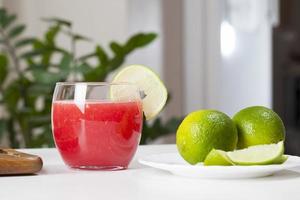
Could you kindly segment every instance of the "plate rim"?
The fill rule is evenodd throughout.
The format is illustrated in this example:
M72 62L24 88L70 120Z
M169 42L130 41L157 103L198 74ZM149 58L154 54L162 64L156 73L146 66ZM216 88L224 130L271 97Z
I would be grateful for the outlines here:
M261 165L251 165L245 166L241 165L227 166L206 166L199 164L199 163L195 165L191 165L186 162L186 166L185 164L172 164L161 162L157 162L149 160L149 158L155 156L170 155L174 155L175 154L181 156L177 153L172 152L174 153L163 153L149 154L145 156L138 158L138 162L141 164L155 168L161 169L165 168L166 167L172 168L191 169L199 169L199 167L203 169L209 170L224 169L231 169L229 170L236 169L267 169L271 167L273 168L271 169L282 170L289 169L300 166L300 157L292 155L284 154L284 155L288 156L287 162L290 158L299 160L299 164L293 163L288 163L286 162L282 164ZM164 167L162 168L154 167L153 165L159 166ZM167 168L164 170L168 170Z

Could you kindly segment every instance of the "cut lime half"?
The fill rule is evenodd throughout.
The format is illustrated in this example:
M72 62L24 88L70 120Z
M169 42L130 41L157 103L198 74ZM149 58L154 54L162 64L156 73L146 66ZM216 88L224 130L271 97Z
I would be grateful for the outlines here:
M141 94L143 106L143 110L146 118L148 120L153 118L161 111L165 104L167 100L167 90L165 86L157 74L147 67L142 65L131 65L121 69L121 70L117 73L113 79L112 83L118 83L122 82L131 83L135 84L139 89ZM123 92L117 90L112 87L111 92L111 97L114 99L119 99Z
M233 163L228 157L226 152L221 150L212 149L208 155L206 157L204 161L204 165L207 166L215 165L228 166L234 165Z
M283 156L284 150L284 145L282 140L280 143L274 144L261 145L251 146L245 149L228 152L227 153L228 156L230 160L234 163L238 165L262 165L273 164L277 162L282 162L281 157Z

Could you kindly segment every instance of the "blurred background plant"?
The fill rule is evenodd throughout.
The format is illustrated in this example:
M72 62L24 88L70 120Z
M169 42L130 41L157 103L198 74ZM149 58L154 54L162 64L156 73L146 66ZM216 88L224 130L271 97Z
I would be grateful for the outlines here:
M9 14L5 9L0 8L0 138L8 140L8 145L13 148L24 147L49 147L54 146L51 130L51 107L52 95L56 81L104 81L110 73L119 68L124 62L127 56L136 49L145 47L157 38L156 33L139 33L132 36L123 44L114 41L110 43L110 48L112 52L112 57L110 52L106 52L101 45L97 44L91 52L82 56L76 55L76 49L78 42L92 42L89 38L72 31L72 23L66 20L55 18L42 19L50 25L45 32L43 38L31 37L22 37L22 34L26 28L24 24L20 24L16 22L17 16L13 14ZM141 143L144 144L162 135L175 132L180 119L172 119L164 123L158 118L149 124L144 121L144 125ZM70 42L70 48L66 48L57 43L57 39L58 35L64 35L65 39ZM97 60L96 64L92 64L91 60Z

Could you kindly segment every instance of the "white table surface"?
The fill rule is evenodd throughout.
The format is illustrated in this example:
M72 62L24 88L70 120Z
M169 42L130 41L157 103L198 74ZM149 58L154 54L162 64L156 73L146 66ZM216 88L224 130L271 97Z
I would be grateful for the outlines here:
M270 199L274 200L279 199L300 199L300 169L295 171L282 171L275 175L267 177L254 179L230 180L196 179L192 179L175 176L169 173L144 166L137 163L136 159L142 156L155 153L161 153L176 152L175 145L151 145L147 146L140 146L134 160L131 164L128 170L116 171L84 171L71 169L64 165L56 149L26 149L25 152L36 154L41 156L44 162L44 166L42 170L38 175L28 176L20 176L0 177L0 200L18 200L22 199L35 200L56 200L60 199L67 200L75 200L79 199L84 200L107 200L136 200L134 199L144 200L151 199L156 200L179 199L183 200L188 199L228 199L232 200L237 199L241 200L264 199Z

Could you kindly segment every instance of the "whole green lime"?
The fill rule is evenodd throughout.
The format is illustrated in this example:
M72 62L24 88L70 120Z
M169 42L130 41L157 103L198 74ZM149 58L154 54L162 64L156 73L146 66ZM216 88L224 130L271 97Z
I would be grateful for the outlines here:
M285 136L285 128L283 123L280 117L272 110L268 108L261 106L252 106L254 107L249 107L241 110L233 116L233 120L237 126L238 134L238 143L237 147L240 149L246 148L250 146L262 144L268 144L277 143L280 141L284 140Z
M238 138L237 137L237 130L232 120L225 114L221 112L214 110L200 110L191 113L183 120L178 129L176 135L176 142L178 150L180 154L185 160L191 164L195 164L199 162L203 162L207 155L213 148L228 151L235 150Z

